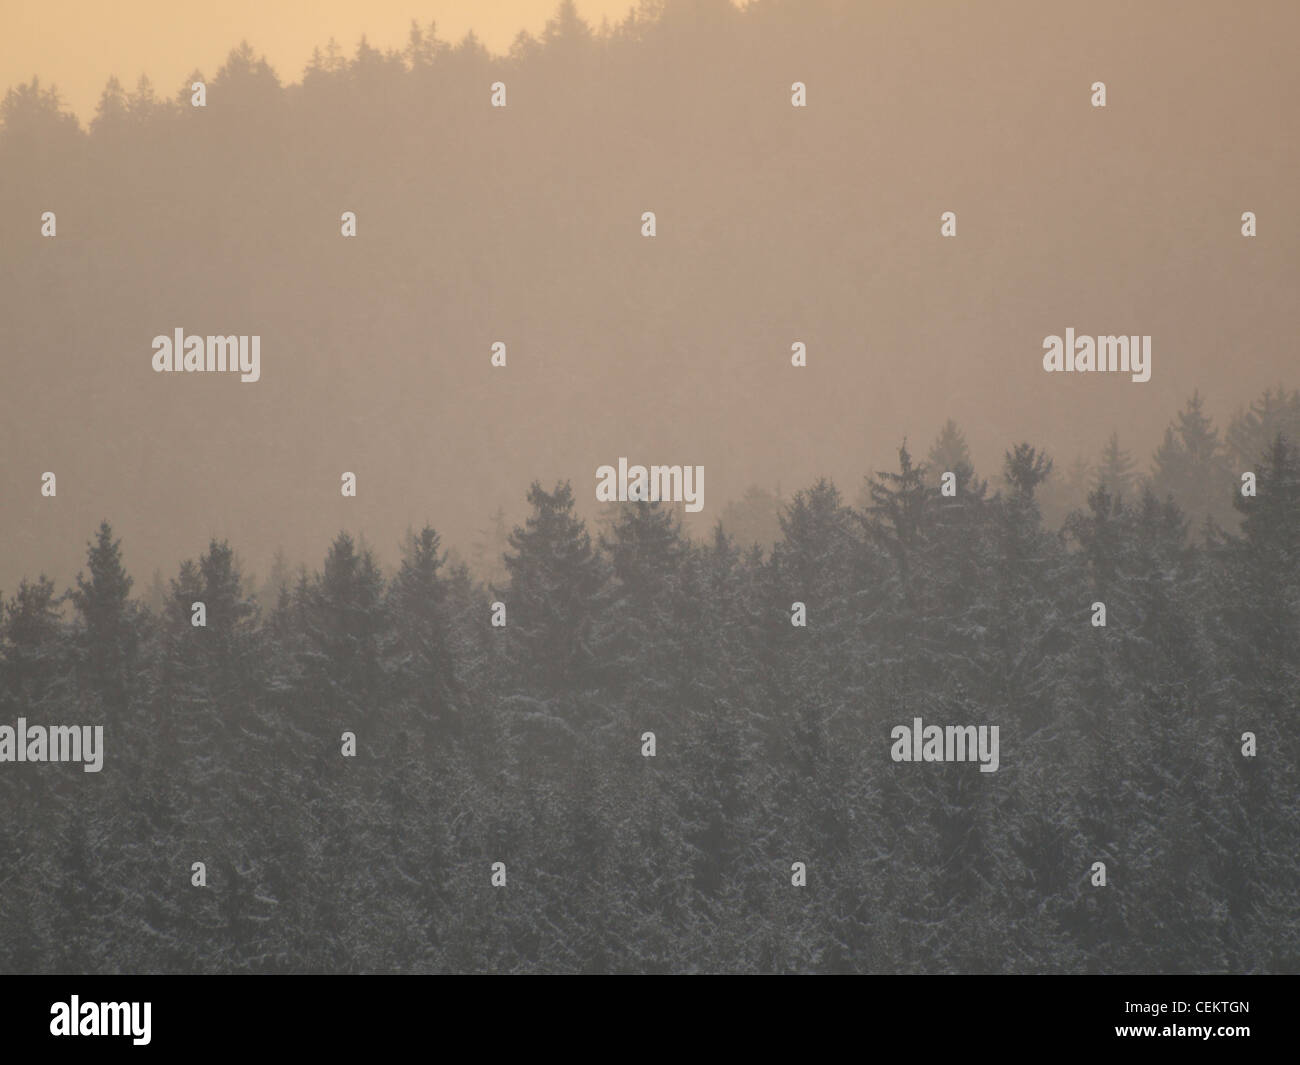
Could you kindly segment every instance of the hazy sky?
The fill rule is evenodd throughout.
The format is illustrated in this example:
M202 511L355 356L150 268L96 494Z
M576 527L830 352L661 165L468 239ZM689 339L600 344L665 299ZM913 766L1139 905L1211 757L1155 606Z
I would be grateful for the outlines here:
M363 536L391 564L404 531L428 521L465 556L496 509L521 522L529 483L571 480L584 519L609 516L594 496L596 467L619 461L705 466L705 507L688 529L701 536L751 484L790 494L826 475L853 501L870 471L895 468L902 440L921 456L949 416L966 432L976 469L997 487L1005 449L1022 440L1047 449L1065 472L1076 457L1094 460L1113 430L1144 472L1169 423L1197 389L1219 428L1267 387L1295 388L1300 142L1290 135L1300 95L1294 49L1300 21L1296 0L1253 0L1238 7L1132 0L798 0L754 6L748 19L716 19L716 0L686 1L665 32L596 56L577 48L538 57L511 76L509 108L490 111L483 68L451 66L435 85L396 75L301 95L278 110L247 86L180 122L0 155L0 457L0 591L43 571L67 584L84 561L86 537L108 517L141 586L225 537L262 577L277 546L314 568L340 528ZM472 24L492 48L506 49L520 28L541 32L557 1L367 3L241 2L148 19L154 0L114 16L88 4L19 1L27 15L4 19L0 59L14 82L37 73L73 89L82 119L113 71L129 85L145 69L168 97L196 65L209 77L243 36L293 82L313 48L334 36L351 56L363 31L376 47L398 47L413 16L454 41ZM154 373L151 341L182 326L192 335L260 335L263 377L255 384ZM1043 373L1043 338L1065 332L1152 336L1150 381ZM583 18L622 17L630 0L577 0ZM509 342L509 369L490 368L487 344ZM960 214L960 236L940 236L940 211ZM790 106L794 78L808 82L808 108ZM807 342L807 369L790 367L793 340ZM342 210L361 219L355 240L340 233ZM341 497L341 472L358 474L358 496ZM659 212L655 239L641 237L644 210ZM44 211L57 211L57 240L41 235ZM40 495L44 472L58 472L58 497ZM1104 110L1089 103L1096 79L1110 90ZM1244 211L1258 214L1258 236L1242 238Z
M225 0L211 4L179 3L175 0L136 0L112 5L98 0L5 0L4 32L0 34L0 91L34 76L57 86L70 109L88 123L108 78L114 74L130 89L142 73L149 75L160 94L169 97L195 67L210 77L243 37L267 57L284 82L298 81L314 47L323 46L332 35L350 56L363 32L377 49L402 48L413 17L423 26L436 19L440 38L458 42L471 28L492 52L505 52L521 28L539 34L560 0L315 0ZM595 26L604 18L619 20L636 4L631 0L575 0L579 13Z

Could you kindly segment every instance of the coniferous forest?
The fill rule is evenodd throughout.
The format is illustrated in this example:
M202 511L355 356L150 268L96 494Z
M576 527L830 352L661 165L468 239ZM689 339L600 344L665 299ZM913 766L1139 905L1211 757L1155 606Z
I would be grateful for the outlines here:
M1185 509L1148 483L1128 496L1099 484L1058 529L1044 524L1036 497L1052 462L1027 443L1010 448L996 477L979 478L950 425L933 458L957 471L961 492L939 498L926 464L900 448L897 468L869 477L862 507L823 480L792 496L771 550L738 544L720 523L706 543L687 540L667 506L629 502L598 532L574 517L571 486L532 486L527 520L510 533L503 586L490 589L446 558L434 527L412 532L393 576L344 532L319 565L258 603L222 541L180 566L158 612L140 605L109 523L96 530L75 587L61 594L47 577L24 582L4 606L3 718L104 723L111 770L90 777L74 767L9 766L4 774L2 967L20 971L1288 971L1300 960L1295 904L1300 845L1295 710L1300 691L1300 455L1279 431L1256 464L1258 496L1238 501L1239 531L1190 534ZM1001 725L1001 768L892 763L889 729L914 717ZM192 890L187 870L205 859L211 891ZM1088 872L1098 859L1110 870L1105 892L1090 887ZM793 860L807 863L809 889L790 889ZM505 862L509 891L489 887L489 867ZM490 602L508 603L508 624L492 627ZM790 625L793 600L807 605L807 628ZM356 734L356 757L339 758L342 733ZM1093 601L1107 604L1107 626L1088 623ZM192 602L206 603L207 627L191 625ZM1245 731L1257 737L1257 757L1240 754ZM656 757L642 756L644 733L656 734Z
M1261 392L1252 367L1294 369L1294 341L1249 331L1295 299L1279 208L1258 265L1231 258L1240 244L1233 197L1211 289L1230 290L1244 351L1194 316L1218 312L1170 270L1145 306L1107 303L1146 254L1178 260L1134 218L1106 215L1116 187L1058 203L1051 151L947 157L969 121L865 3L642 4L625 23L591 27L565 2L542 36L491 56L472 36L456 45L413 25L404 50L329 44L292 85L246 44L206 79L200 70L175 94L113 81L83 124L38 80L11 89L0 106L0 723L103 725L104 765L0 764L0 971L117 972L1294 972L1300 970L1300 394L1292 377ZM1156 333L1150 382L1043 380L1040 339L1082 304L1098 330ZM591 470L622 455L709 465L702 518L659 503L592 503ZM148 338L173 330L262 335L262 380L151 373ZM891 758L891 730L917 720L999 727L997 770ZM1042 58L1015 83L1030 98L986 135L1009 148L1068 122ZM1230 151L1152 194L1199 226ZM1088 155L1179 151L1179 123ZM1006 298L978 249L1024 242ZM946 197L961 198L961 243L933 252ZM1139 100L1151 70L1177 71L1167 54L1125 63ZM1231 84L1192 123L1235 120ZM810 105L792 118L788 85L806 69ZM933 40L943 18L915 13L915 41ZM662 214L658 243L640 241L640 212ZM356 499L339 501L339 470L360 470ZM488 113L488 85L509 84L510 107ZM86 544L64 573L57 537ZM58 498L38 497L43 470L59 470ZM993 84L987 115L1022 98ZM58 211L56 240L41 242L41 211ZM795 370L791 339L808 336L809 365ZM1078 227L1063 260L1053 219ZM359 216L356 242L338 235L341 211ZM500 373L487 354L505 336L511 362ZM206 110L191 107L191 82L206 82Z

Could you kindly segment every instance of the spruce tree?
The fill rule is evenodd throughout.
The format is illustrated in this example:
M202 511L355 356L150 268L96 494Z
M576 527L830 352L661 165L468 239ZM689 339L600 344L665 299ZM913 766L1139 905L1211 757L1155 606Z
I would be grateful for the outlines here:
M1134 463L1129 452L1120 447L1117 433L1112 433L1101 453L1095 477L1094 486L1104 488L1111 497L1121 500L1131 499L1137 480Z
M78 649L82 680L102 701L106 708L119 713L125 710L134 675L139 642L137 608L128 598L133 582L123 567L119 541L113 539L111 525L106 520L101 523L94 541L88 545L87 560L88 575L78 574L76 588L69 594L80 618Z

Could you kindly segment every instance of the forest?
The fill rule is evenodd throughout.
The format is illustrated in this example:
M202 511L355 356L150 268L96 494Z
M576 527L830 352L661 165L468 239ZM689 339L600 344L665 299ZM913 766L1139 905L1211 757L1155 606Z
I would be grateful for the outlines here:
M1300 963L1300 393L1294 389L1295 240L1293 39L1260 14L1177 8L1182 34L1170 34L1161 5L871 4L832 0L665 0L593 28L565 1L539 38L522 33L506 56L415 23L403 50L324 43L295 83L247 43L177 87L113 78L84 122L39 77L9 88L0 104L0 534L0 725L102 728L101 766L0 761L0 971L15 973L849 973L1296 972ZM598 500L594 470L624 455L709 469L708 507ZM1150 336L1149 377L1042 372L1042 337L1063 327ZM149 341L177 330L259 338L258 375L153 372ZM997 763L894 761L890 733L915 721L998 730ZM1094 77L1113 82L1105 112L1087 103ZM940 211L961 212L960 237L940 236ZM1239 233L1243 210L1259 210L1258 238ZM340 498L340 472L356 471L357 495ZM658 211L657 237L637 232L645 210Z
M140 604L108 521L90 539L83 572L65 593L46 577L24 582L4 605L0 719L104 725L104 771L29 764L2 767L0 965L7 971L974 972L1295 971L1300 954L1295 902L1300 842L1296 709L1300 685L1300 454L1284 433L1300 413L1300 394L1271 392L1250 410L1260 451L1255 496L1225 491L1234 532L1207 516L1195 531L1171 489L1199 490L1229 454L1193 398L1139 486L1123 453L1099 465L1085 505L1049 527L1036 497L1054 475L1051 457L1027 443L1010 448L996 477L977 476L958 428L949 423L923 462L900 447L896 468L865 477L859 506L823 478L783 505L775 544L737 543L720 521L704 543L685 538L671 506L617 502L596 531L575 516L572 486L531 487L527 519L510 533L500 586L488 586L445 553L433 526L411 533L390 577L372 551L340 532L319 568L284 581L265 604L245 586L230 544L213 541L172 578L160 610ZM888 758L890 728L916 717L999 726L1002 765L987 776L969 764L900 764ZM941 495L937 471L956 473L957 494ZM806 604L807 627L790 624L792 602ZM805 863L807 886L792 887L792 863ZM207 884L192 886L192 862L205 862ZM1095 861L1107 865L1106 887L1089 879ZM1093 603L1106 604L1107 625L1092 625ZM193 626L193 603L205 603L206 626Z

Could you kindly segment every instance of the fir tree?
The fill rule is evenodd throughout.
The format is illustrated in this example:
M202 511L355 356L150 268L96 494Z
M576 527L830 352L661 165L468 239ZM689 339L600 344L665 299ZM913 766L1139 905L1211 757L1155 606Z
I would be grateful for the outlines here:
M1210 418L1204 413L1200 392L1195 392L1172 425L1166 428L1164 438L1153 459L1151 486L1158 496L1172 496L1188 517L1190 526L1199 530L1209 518L1224 525L1232 514L1224 502L1228 499L1232 481L1223 446Z
M138 647L137 611L128 596L133 582L122 567L120 541L113 540L111 527L106 520L101 523L94 541L88 545L87 566L89 575L78 575L76 588L69 595L80 616L79 656L85 681L110 710L124 711L131 685Z
M1137 479L1134 469L1134 463L1129 452L1120 448L1117 433L1113 432L1104 447L1097 468L1094 487L1101 487L1112 497L1122 500L1131 498Z

